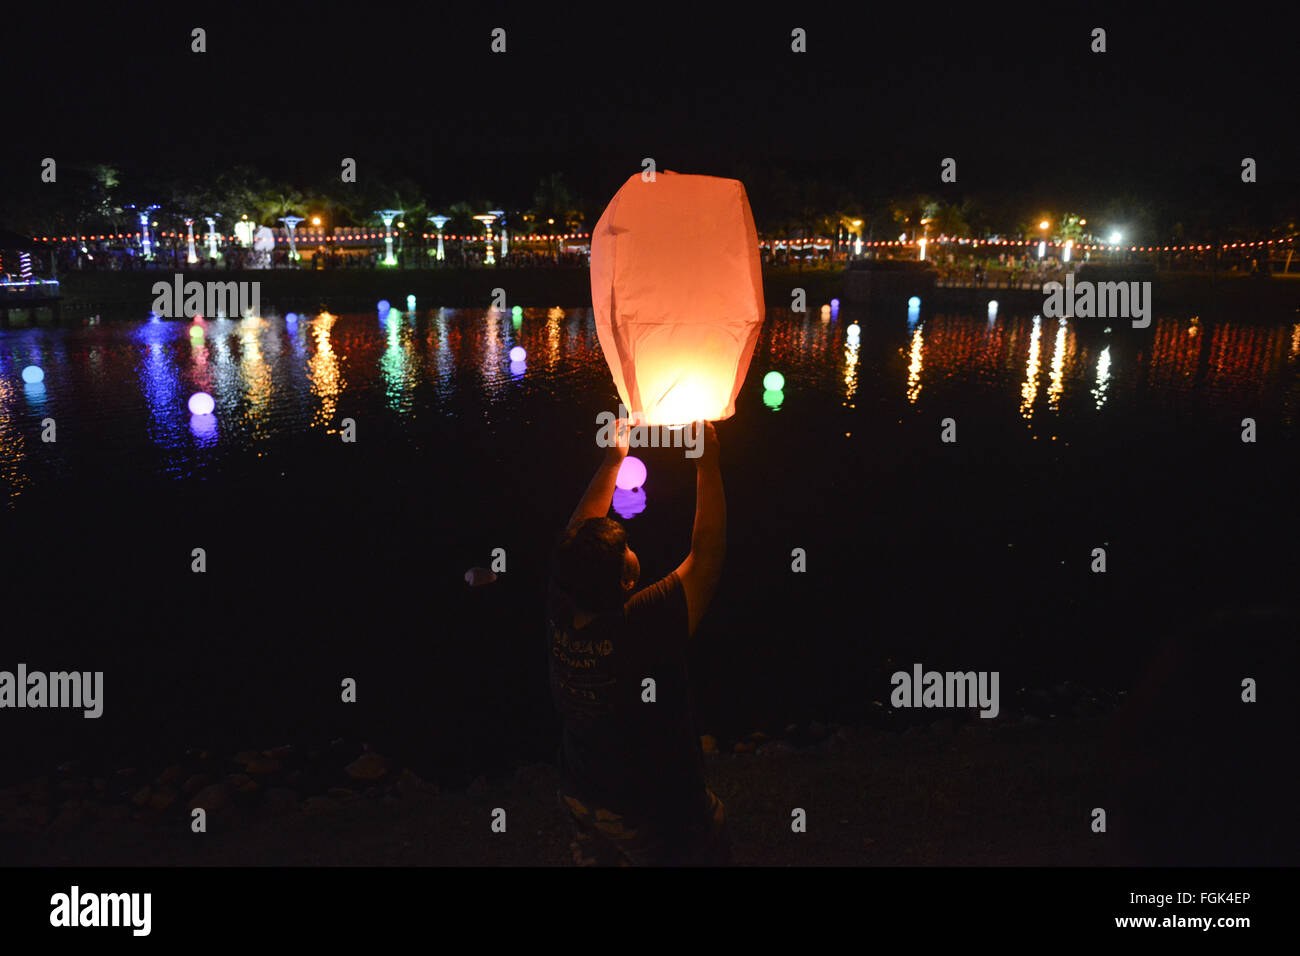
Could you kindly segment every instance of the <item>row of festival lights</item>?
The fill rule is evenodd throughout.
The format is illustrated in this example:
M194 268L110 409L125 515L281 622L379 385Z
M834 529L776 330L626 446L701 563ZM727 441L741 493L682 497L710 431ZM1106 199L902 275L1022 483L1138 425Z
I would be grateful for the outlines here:
M931 240L892 240L859 242L862 248L912 247L954 244L997 247L1032 247L1043 243L1046 247L1093 251L1125 251L1125 247L1117 244L1076 244L1071 241L980 239L949 237L941 237ZM306 233L294 235L294 242L346 242L362 240L396 238L402 234L395 232L326 235ZM34 241L52 243L143 238L143 232L130 233L73 235L60 237L34 237ZM1158 246L1129 246L1126 251L1136 252L1205 251L1214 249L1213 243ZM833 241L828 239L810 239L802 243L788 240L761 240L759 244L766 247L781 246L801 247L812 246L830 247ZM535 234L513 237L514 241L551 241L557 239L590 239L590 233L568 233L555 235ZM1251 248L1293 243L1294 236L1282 239L1220 244L1219 249ZM485 240L485 235L463 236L443 234L442 239L481 242ZM188 235L175 232L159 232L158 237L185 239ZM229 242L237 242L239 237L218 234L217 238ZM289 236L276 236L275 241L283 243L289 242ZM421 233L423 239L439 238L437 234ZM210 234L203 233L195 236L206 240Z

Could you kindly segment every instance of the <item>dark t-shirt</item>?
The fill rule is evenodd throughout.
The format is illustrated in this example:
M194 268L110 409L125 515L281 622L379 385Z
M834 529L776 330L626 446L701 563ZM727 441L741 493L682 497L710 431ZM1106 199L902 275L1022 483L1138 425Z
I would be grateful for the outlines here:
M701 745L695 729L686 666L690 623L684 591L676 572L632 596L620 615L600 616L580 628L563 628L551 623L548 649L552 698L565 726L558 762L567 787L577 796L614 812L677 830L699 821L706 799ZM643 681L648 677L655 681L655 702L643 702Z

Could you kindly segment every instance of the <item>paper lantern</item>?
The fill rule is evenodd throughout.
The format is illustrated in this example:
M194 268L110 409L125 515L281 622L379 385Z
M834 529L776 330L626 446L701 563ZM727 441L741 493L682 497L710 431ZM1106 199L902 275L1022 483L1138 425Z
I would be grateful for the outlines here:
M763 320L764 304L756 230L744 186L736 180L661 171L648 183L639 172L628 179L608 204L592 234L590 275L598 337L622 403L651 426L726 419L735 413L735 398L743 384Z
M647 477L647 471L643 462L638 457L627 455L620 466L615 483L617 489L630 490L642 487Z
M202 392L196 392L188 399L188 407L192 414L196 416L203 416L212 414L215 406L214 399L208 393Z
M40 367L33 365L29 365L22 370L22 377L25 383L32 384L43 382L44 376L44 372Z

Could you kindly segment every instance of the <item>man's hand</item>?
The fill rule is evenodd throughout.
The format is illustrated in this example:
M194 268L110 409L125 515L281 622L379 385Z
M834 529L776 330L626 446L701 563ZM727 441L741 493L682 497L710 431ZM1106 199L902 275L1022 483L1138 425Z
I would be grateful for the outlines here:
M621 462L627 455L629 451L629 430L634 423L628 419L618 419L615 423L615 443L607 447L606 454L610 458Z
M696 434L701 436L702 445L701 453L696 459L697 468L708 464L717 465L720 452L718 439L713 423L709 421L699 421L694 424Z

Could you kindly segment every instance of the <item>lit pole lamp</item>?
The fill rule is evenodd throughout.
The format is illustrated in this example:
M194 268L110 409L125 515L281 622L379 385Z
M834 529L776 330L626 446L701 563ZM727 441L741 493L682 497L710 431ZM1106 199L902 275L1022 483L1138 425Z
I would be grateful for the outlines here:
M376 211L376 215L380 216L385 227L385 237L386 253L384 261L384 265L396 265L396 260L393 253L393 242L391 228L393 221L401 214L402 210L385 209Z
M1050 224L1048 220L1044 219L1039 224L1039 228L1044 234L1039 243L1038 250L1038 257L1040 261L1045 257L1046 247L1045 234Z
M300 258L296 249L295 232L296 226L300 223L304 221L304 217L290 216L281 217L279 221L284 223L287 229L289 246L289 257L291 261L296 261Z
M191 217L184 220L187 227L187 263L192 264L197 263L198 259L196 252L193 230L193 225L194 221Z
M142 208L131 204L125 208L137 210L141 233L141 243L143 258L150 259L153 255L151 236L149 231L150 221L150 216L153 210L160 208L158 204L152 204Z
M551 227L551 231L548 235L548 247L551 248L553 255L553 259L557 254L555 248L552 244L554 241L553 227L555 222L554 218L548 218L547 223Z
M490 213L474 216L473 218L483 223L486 230L486 255L485 264L491 265L495 263L492 241L492 224L496 218L496 213Z
M429 221L433 223L437 232L437 245L435 257L436 261L444 261L445 257L443 241L443 229L446 223L450 221L448 217L440 215L427 216Z
M507 253L507 233L504 227L505 210L490 210L489 212L499 220L500 224L501 255L504 260Z
M860 256L862 252L862 247L863 243L861 233L861 229L863 221L860 219L856 219L851 221L856 235L854 246L854 252L855 256Z
M215 259L217 255L217 239L215 231L216 222L215 217L204 217L209 229L207 238L209 258Z

